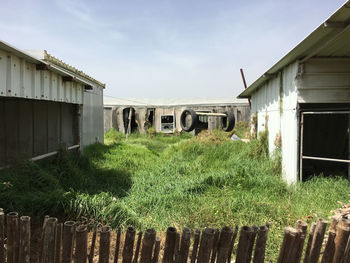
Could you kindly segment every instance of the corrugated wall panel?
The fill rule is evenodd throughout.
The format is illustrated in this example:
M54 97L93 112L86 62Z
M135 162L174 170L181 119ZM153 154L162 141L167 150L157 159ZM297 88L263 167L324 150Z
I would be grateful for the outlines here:
M0 96L25 98L42 100L59 101L76 104L83 104L83 86L81 83L73 82L62 82L62 76L61 76L55 72L46 70L37 70L35 65L6 52L0 50Z
M297 106L297 88L295 79L297 74L298 68L298 62L290 65L283 70L283 111L281 117L281 124L282 146L282 158L283 176L285 180L289 183L295 183L298 179L298 131Z
M301 103L350 103L350 60L347 58L339 58L335 59L331 58L317 58L307 61L304 65L304 72L298 80L297 84L299 89L298 100Z

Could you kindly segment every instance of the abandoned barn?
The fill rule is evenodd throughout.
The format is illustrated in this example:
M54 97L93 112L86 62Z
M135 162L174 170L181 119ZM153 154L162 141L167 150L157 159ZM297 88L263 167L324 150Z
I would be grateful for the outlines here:
M293 183L298 180L302 181L319 174L349 176L349 159L350 149L349 144L350 108L350 4L346 3L326 21L321 25L238 96L240 98L250 98L252 105L252 129L256 132L268 131L269 150L272 155L276 149L281 148L283 175L287 182Z
M0 40L0 166L23 158L40 159L55 154L59 148L77 149L98 141L103 143L103 90L105 85L71 66L61 61L44 51L21 51Z
M180 117L182 112L186 109L191 109L202 112L209 113L219 113L229 111L234 114L236 122L243 121L249 121L250 115L249 105L247 99L221 98L199 99L140 99L130 100L104 97L104 131L106 132L112 128L124 133L136 131L144 134L148 127L154 127L156 132L171 133L182 130L180 123ZM221 123L218 117L212 116L199 116L199 121L203 129L215 129L220 127ZM129 126L129 118L131 122Z

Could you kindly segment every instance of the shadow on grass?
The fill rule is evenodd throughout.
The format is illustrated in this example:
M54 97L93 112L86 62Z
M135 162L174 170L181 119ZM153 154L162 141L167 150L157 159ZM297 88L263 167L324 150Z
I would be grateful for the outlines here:
M86 148L86 154L81 155L60 150L58 155L52 157L38 162L18 161L6 169L0 171L0 202L1 206L6 212L11 211L17 211L22 214L33 216L41 216L46 214L55 215L59 215L65 211L67 204L74 202L69 199L75 195L69 193L77 193L91 195L97 195L101 193L105 193L118 198L122 198L126 196L132 185L131 175L127 170L122 167L115 169L107 169L99 167L95 162L104 158L104 154L110 151L115 145L107 145L97 144Z

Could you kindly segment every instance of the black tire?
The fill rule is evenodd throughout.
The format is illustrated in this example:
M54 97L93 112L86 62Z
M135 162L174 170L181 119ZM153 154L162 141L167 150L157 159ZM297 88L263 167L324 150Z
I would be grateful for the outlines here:
M194 110L189 109L185 109L182 113L180 117L180 123L183 130L187 132L191 132L194 128L195 129L198 123L198 116ZM189 126L186 126L186 116L189 115L191 116L191 122Z
M229 132L233 130L235 126L235 118L233 113L229 111L225 111L227 112L223 112L227 115L227 117L223 117L221 118L222 130Z

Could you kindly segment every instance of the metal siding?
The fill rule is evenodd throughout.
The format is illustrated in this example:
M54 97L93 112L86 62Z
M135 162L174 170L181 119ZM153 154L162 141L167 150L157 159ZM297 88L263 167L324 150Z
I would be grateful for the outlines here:
M6 94L6 82L7 64L7 58L6 53L0 50L0 96L5 96Z
M32 157L33 151L33 101L28 100L24 100L22 101L17 101L17 106L19 109L18 124L19 122L19 134L18 138L19 144L19 153L25 158Z
M6 131L6 126L5 107L5 103L4 101L0 99L0 123L3 125L0 125L0 166L1 166L5 163L6 151L6 136L5 129ZM1 59L0 61L1 63Z
M76 104L82 104L83 94L84 89L82 83L70 82L63 83L61 75L55 72L46 70L37 70L35 64L28 62L13 55L0 50L0 96L24 98L42 100L59 101Z
M298 66L298 62L290 65L283 70L283 108L282 106L283 112L281 116L281 125L282 147L282 160L283 178L289 183L295 183L298 179L298 133L297 104L297 89L295 79L297 74Z
M267 127L269 134L269 151L271 156L276 148L275 143L276 137L281 131L282 141L282 155L283 177L289 184L297 181L297 169L298 161L297 157L298 153L297 145L297 134L298 136L296 107L297 105L297 91L295 83L295 78L299 64L295 63L290 65L283 70L283 77L282 88L283 86L282 98L280 98L280 75L268 81L255 92L252 95L252 114L257 113L258 125L258 133L266 130ZM268 117L266 124L266 116Z
M350 103L350 61L347 57L343 59L339 58L335 59L331 58L315 58L305 63L303 74L298 79L298 101L301 103Z
M82 115L83 113L82 122L82 139L81 137L83 147L93 143L98 142L103 143L104 139L104 134L103 111L103 87L94 87L92 91L84 92Z

